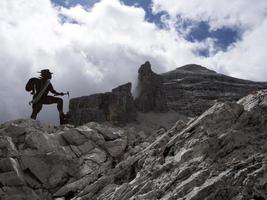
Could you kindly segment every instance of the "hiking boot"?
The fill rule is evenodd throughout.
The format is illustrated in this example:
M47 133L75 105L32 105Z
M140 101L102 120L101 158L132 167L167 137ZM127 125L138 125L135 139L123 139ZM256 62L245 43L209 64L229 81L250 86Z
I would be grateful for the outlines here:
M60 120L60 125L68 123L67 122L66 114L62 113L61 112L59 116Z

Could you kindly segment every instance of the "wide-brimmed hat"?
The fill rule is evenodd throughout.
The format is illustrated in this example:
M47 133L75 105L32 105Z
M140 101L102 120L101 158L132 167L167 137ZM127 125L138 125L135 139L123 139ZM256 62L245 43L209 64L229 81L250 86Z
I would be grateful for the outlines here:
M50 72L49 69L44 69L39 72L37 72L42 74L40 75L47 75L54 74Z

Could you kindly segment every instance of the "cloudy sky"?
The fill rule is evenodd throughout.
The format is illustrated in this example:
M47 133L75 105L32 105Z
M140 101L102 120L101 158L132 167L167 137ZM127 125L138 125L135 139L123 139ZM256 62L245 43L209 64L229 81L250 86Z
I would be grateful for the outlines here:
M252 0L177 0L0 0L0 67L1 71L0 88L0 122L18 118L27 118L31 112L31 107L27 104L31 97L24 89L27 80L31 77L38 77L38 70L48 68L55 73L52 80L55 89L60 92L70 91L71 97L87 95L98 92L108 91L120 84L136 80L138 67L147 60L151 62L153 69L158 73L167 71L189 63L196 63L225 74L241 78L267 82L267 0ZM45 106L39 115L39 119L46 122L57 123L57 117L56 106ZM66 112L68 98L64 97Z

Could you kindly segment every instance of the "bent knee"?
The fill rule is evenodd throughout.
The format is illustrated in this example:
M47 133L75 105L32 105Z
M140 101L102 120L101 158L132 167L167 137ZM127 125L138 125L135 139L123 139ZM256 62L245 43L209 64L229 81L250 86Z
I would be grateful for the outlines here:
M57 98L56 102L57 100L57 103L62 104L63 104L63 99L61 98Z

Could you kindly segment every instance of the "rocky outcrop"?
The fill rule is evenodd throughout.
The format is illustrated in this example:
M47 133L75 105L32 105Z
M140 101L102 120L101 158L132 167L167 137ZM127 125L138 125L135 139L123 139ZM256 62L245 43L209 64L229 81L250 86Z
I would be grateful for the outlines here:
M114 128L92 122L75 128L68 125L58 127L46 126L37 121L29 120L17 120L0 125L0 199L5 200L9 199L46 200L59 199L86 200L90 199L103 200L135 200L160 200L211 200L218 199L222 200L267 199L267 97L267 91L259 91L243 98L236 102L217 103L196 118L188 122L179 121L169 130L161 128L148 138L144 138L142 134L131 129Z
M109 121L117 125L122 125L127 122L131 122L135 120L137 115L136 110L134 105L134 101L131 92L131 83L128 83L113 89L112 92L102 93L71 99L69 105L69 113L71 117L71 123L75 125L81 125L91 121L100 122Z
M162 112L168 110L173 110L183 115L193 117L198 116L217 102L236 101L254 91L267 88L267 83L244 80L235 78L220 74L199 65L192 64L183 66L169 72L158 75L152 71L150 63L147 62L141 66L139 70L136 105L139 111L143 112L154 111L158 111Z
M124 125L129 122L133 122L137 119L138 120L136 111L142 114L151 112L158 113L164 113L168 111L175 112L188 117L197 117L217 102L236 101L254 91L267 88L267 83L261 82L256 82L239 79L220 74L199 65L192 64L181 67L169 72L158 75L152 71L150 63L146 62L138 69L138 84L136 90L136 98L134 101L131 92L131 82L114 89L110 92L71 99L69 105L70 115L72 119L71 123L75 125L80 125L92 121L100 122L109 121L117 125Z
M110 116L110 120L118 124L124 124L127 122L131 122L136 120L137 114L136 109L134 105L134 102L133 97L131 93L131 83L126 83L128 84L122 85L112 90L111 95L109 108Z
M144 63L146 64L141 65L141 66L138 71L138 80L137 93L137 97L135 100L136 106L138 110L142 112L157 111L162 112L167 111L167 103L165 93L163 89L163 78L159 75L153 72L151 68L151 66L149 62Z
M46 126L37 121L31 120L15 120L17 121L8 122L0 126L0 200L16 199L39 200L52 200L59 196L65 199L69 199L89 184L94 182L104 174L113 168L118 161L124 155L125 151L131 149L131 144L138 141L134 135L128 136L129 132L121 129L109 127L92 122L82 126L75 128L71 126L57 127Z
M169 109L174 110L184 115L194 117L199 115L206 110L212 106L217 102L236 101L241 98L247 95L253 91L262 89L267 88L267 83L249 81L235 78L220 74L199 65L192 64L181 67L169 72L160 75L164 78L164 90L166 94L167 98L167 104Z
M231 102L221 103L217 103L199 117L186 124L179 122L171 129L166 132L162 131L158 138L144 149L120 163L100 180L81 191L78 195L79 199L89 199L93 198L101 200L111 199L115 200L124 199L154 199L171 200L175 199L184 200L210 200L217 199L226 200L249 199L266 199L267 183L267 162L266 157L267 135L265 130L267 129L266 99L255 105L251 97L247 97L237 103ZM121 179L128 174L132 174L132 179ZM251 105L249 110L245 107L244 102Z

